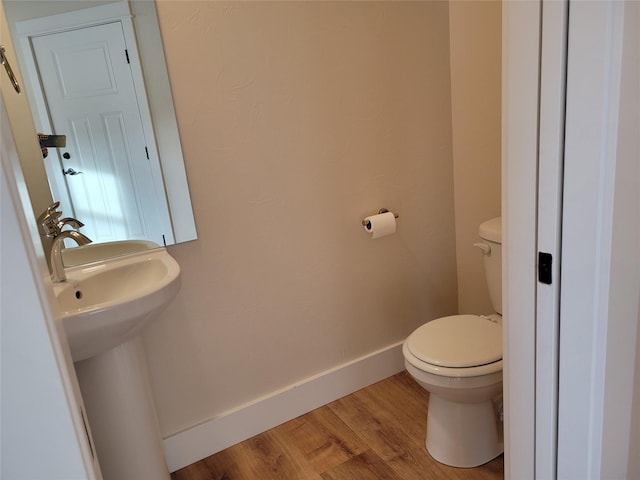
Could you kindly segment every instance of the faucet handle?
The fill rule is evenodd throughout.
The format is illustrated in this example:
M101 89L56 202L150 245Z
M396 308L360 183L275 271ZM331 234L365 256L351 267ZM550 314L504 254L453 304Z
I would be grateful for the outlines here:
M58 232L58 225L57 227L58 220L62 213L63 212L56 211L60 203L58 202L54 202L38 217L37 221L39 230L41 235L49 236L54 235Z
M47 207L44 212L40 214L37 220L39 224L46 220L47 217L51 215L51 213L56 211L60 204L60 203L61 202L57 201Z

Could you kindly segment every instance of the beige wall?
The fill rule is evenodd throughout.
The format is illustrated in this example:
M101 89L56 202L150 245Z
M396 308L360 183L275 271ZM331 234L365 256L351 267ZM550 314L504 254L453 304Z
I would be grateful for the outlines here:
M199 423L269 392L400 340L425 321L457 311L450 103L448 4L443 2L336 2L228 3L183 1L157 3L199 236L199 240L169 248L183 269L182 292L145 336L162 431L165 436ZM383 206L401 214L396 235L371 241L359 222Z
M493 311L489 298L484 275L482 253L472 245L480 240L478 236L478 225L484 221L500 215L501 189L501 3L497 1L455 1L450 3L449 17L450 23L451 77L454 184L458 291L458 307L460 313L489 313Z
M610 325L607 330L607 347L604 402L605 412L603 416L602 477L623 478L630 480L640 478L640 360L640 254L637 247L640 242L640 218L638 214L640 207L640 166L638 159L640 152L640 43L640 3L630 2L625 5L620 86L620 104L617 122L618 134L616 148L614 208L612 228L608 318ZM620 448L620 444L626 446L628 441L628 449Z
M12 68L17 81L21 90L21 95L16 95L12 85L2 67L0 79L0 89L5 92L6 106L23 174L35 217L41 213L52 203L52 199L42 161L42 155L38 143L33 122L30 117L25 118L24 111L29 109L24 91L24 81L20 73L14 47L14 42L10 34L10 28L2 5L2 14L0 20L0 45L6 46L6 56L9 64Z
M635 129L632 122L627 131L635 140L631 156L637 162L640 145L637 134L640 129L640 96L638 91L640 84L640 46L638 29L640 25L640 3L625 5L625 9L629 9L625 15L626 23L625 28L626 36L625 40L628 58L635 58L636 62L627 60L626 66L629 70L625 71L627 84L626 97L624 97L628 102L626 112L633 111L631 118L635 118ZM637 315L635 349L635 373L633 383L633 393L630 422L631 426L628 455L627 480L640 478L640 434L640 300L638 304ZM632 205L628 211L635 212L635 219L640 208L640 195L637 188L640 177L640 170L635 162L635 209Z

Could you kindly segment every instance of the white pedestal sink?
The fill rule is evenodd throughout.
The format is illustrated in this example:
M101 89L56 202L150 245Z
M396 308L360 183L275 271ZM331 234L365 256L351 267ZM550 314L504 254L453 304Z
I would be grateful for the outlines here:
M176 295L180 287L180 267L164 248L159 248L93 262L101 254L85 248L83 253L90 262L65 269L67 281L53 285L62 315L63 324L69 342L104 480L168 480L170 476L166 464L144 357L138 334Z

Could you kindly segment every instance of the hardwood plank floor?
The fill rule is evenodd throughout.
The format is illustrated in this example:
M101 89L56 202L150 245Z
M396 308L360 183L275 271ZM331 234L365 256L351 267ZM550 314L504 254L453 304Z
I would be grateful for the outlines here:
M406 372L402 372L229 448L175 472L171 476L172 480L417 480L501 480L503 476L503 456L475 469L457 469L440 464L431 458L425 447L426 422L428 395Z

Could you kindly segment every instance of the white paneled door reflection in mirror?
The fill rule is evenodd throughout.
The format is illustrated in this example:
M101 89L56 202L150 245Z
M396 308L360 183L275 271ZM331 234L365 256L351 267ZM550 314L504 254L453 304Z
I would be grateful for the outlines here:
M196 233L167 73L163 55L159 63L157 51L161 41L153 2L97 2L29 1L5 0L5 8L14 37L37 129L41 132L67 136L66 147L50 150L44 164L53 198L60 201L62 211L85 222L83 232L97 242L130 239L150 240L161 245L196 239ZM145 63L140 52L146 52L155 49L154 58ZM165 94L148 96L147 91L159 92L166 88Z
M32 44L54 132L67 135L67 145L62 150L62 168L53 174L63 176L71 204L69 213L85 223L83 232L95 242L101 242L127 239L150 240L162 245L166 242L174 243L158 159L149 156L137 98L126 54L126 45L120 21L34 37Z

